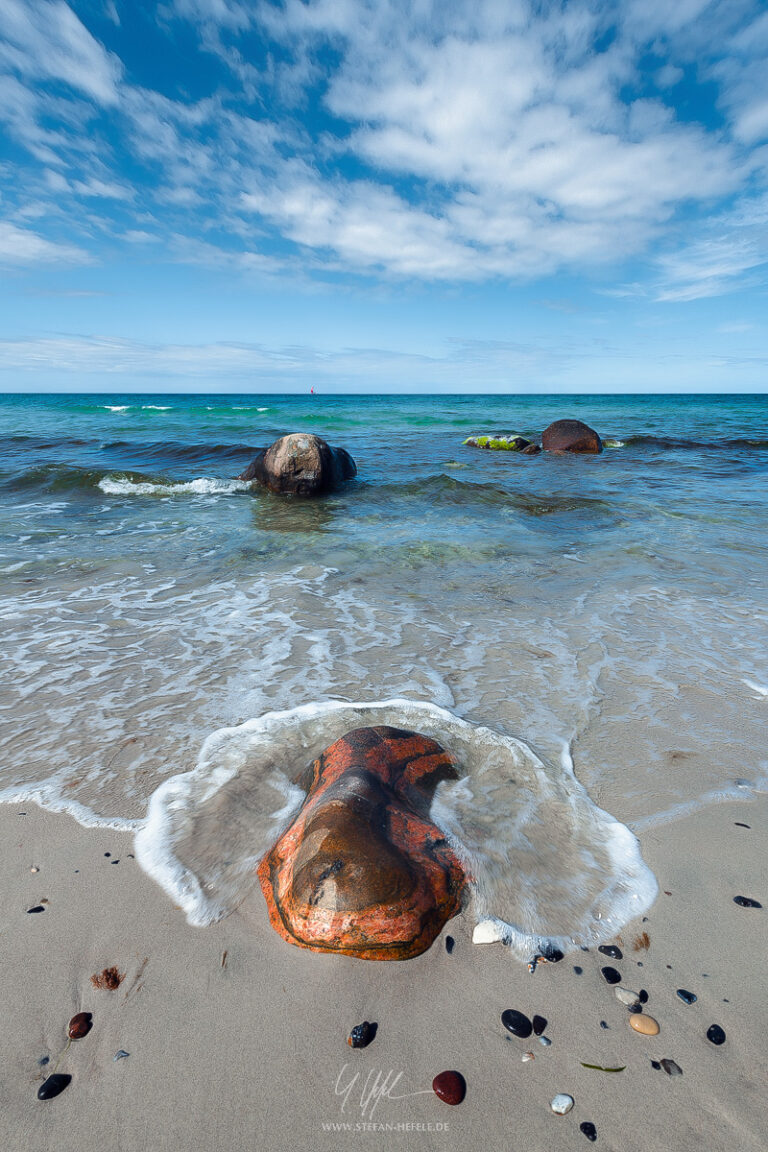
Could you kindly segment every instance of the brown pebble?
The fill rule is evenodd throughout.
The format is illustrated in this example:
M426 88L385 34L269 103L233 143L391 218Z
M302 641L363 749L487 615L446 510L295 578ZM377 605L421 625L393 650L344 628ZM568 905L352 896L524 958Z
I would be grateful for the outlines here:
M105 968L102 972L91 976L91 982L95 988L111 990L116 990L119 986L125 977L125 973L120 973L117 967Z
M466 1083L464 1078L458 1071L448 1070L437 1075L434 1079L432 1085L433 1090L438 1097L449 1105L458 1105L464 1100L466 1092Z
M84 1038L88 1033L92 1026L92 1013L83 1011L74 1015L69 1022L68 1029L68 1035L70 1039L75 1040Z
M650 1036L656 1035L660 1032L660 1027L657 1021L652 1017L642 1014L633 1014L629 1016L629 1024L632 1029L643 1035Z

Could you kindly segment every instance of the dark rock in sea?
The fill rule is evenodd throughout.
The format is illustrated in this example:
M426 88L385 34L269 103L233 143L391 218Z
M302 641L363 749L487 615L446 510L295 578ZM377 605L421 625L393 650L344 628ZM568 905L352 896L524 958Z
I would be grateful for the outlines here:
M511 1009L507 1009L502 1013L501 1018L502 1023L509 1032L518 1037L524 1039L529 1037L533 1030L533 1026L529 1018L519 1011Z
M455 941L452 936L448 935L445 940L445 944L446 950L449 955L453 952L455 945Z
M592 1122L585 1121L580 1124L580 1130L590 1142L595 1142L597 1138L597 1131L595 1126Z
M331 447L321 438L313 434L293 433L280 438L259 453L251 464L238 478L242 481L255 481L274 492L308 497L322 494L331 491L344 481L355 476L357 472L355 462L345 449Z
M758 909L762 908L762 904L754 899L741 896L735 896L733 902L742 907L749 908L754 908Z
M60 1073L54 1073L45 1080L40 1086L37 1093L38 1099L43 1100L53 1099L66 1089L72 1079L71 1075Z
M91 1029L92 1025L92 1013L83 1011L74 1015L69 1022L68 1029L68 1037L73 1040L81 1039L85 1037Z
M660 1061L660 1064L664 1071L670 1076L674 1077L683 1075L682 1069L679 1066L673 1059L665 1058Z
M376 1035L378 1027L376 1023L366 1021L354 1027L351 1031L347 1041L350 1046L357 1049L361 1049L366 1047L372 1042Z
M427 951L451 917L459 912L467 883L464 869L442 831L428 818L429 806L438 781L456 777L455 761L437 742L417 733L385 726L355 728L326 749L310 767L311 779L303 806L257 868L272 927L289 943L315 951L349 955L368 960L405 960Z
M686 1005L691 1005L697 1001L697 996L689 991L682 989L677 989L677 995Z
M649 996L647 990L641 989L638 994L639 1003L644 1004L648 1002Z
M435 1077L432 1083L433 1090L438 1097L446 1103L453 1106L459 1105L464 1100L466 1093L466 1083L462 1074L454 1070L448 1070L442 1072Z
M516 452L530 455L539 453L541 449L536 445L523 437L509 433L489 433L470 437L463 442L464 446L474 447L486 450Z
M579 966L575 965L573 968L574 973L580 976L583 972L583 968Z
M602 975L610 986L621 982L621 975L615 968L608 966L601 968Z
M713 1023L709 1028L706 1034L707 1038L713 1045L720 1046L726 1041L726 1032L718 1025Z
M30 914L41 913L45 911L44 905L38 905L27 909L27 913Z
M604 955L616 960L620 960L623 959L623 953L618 946L610 945L598 945L598 951Z
M533 1032L535 1036L540 1037L546 1029L548 1023L547 1019L540 1015L534 1015L532 1021Z
M602 443L598 434L589 426L578 420L564 419L553 422L542 434L542 446L545 451L590 454L599 454L602 450Z

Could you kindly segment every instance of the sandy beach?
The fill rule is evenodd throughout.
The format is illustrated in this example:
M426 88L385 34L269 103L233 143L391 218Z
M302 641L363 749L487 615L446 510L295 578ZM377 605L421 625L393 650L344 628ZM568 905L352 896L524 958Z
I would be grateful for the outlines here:
M722 803L644 834L642 852L659 880L660 893L646 920L628 924L618 941L623 960L578 951L531 974L501 946L471 944L472 921L462 913L428 952L409 962L385 964L311 953L285 944L270 927L260 892L215 926L194 929L132 859L132 836L87 828L30 804L0 808L3 888L0 928L3 990L1 1146L11 1152L150 1149L154 1152L380 1148L569 1150L589 1145L578 1125L593 1122L599 1147L624 1152L653 1152L660 1148L758 1150L766 1146L764 1039L768 1025L763 976L767 912L734 905L735 894L766 902L768 798ZM604 964L619 969L624 987L649 992L645 1011L661 1024L658 1037L637 1036L628 1026L629 1014L600 974ZM64 1053L57 1070L73 1076L62 1096L38 1101L37 1090L65 1047L67 1022L79 1010L93 1013L93 1030ZM506 1034L499 1015L509 1007L546 1016L549 1047ZM467 1097L458 1108L441 1103L429 1088L434 1075L448 1068L463 1072ZM378 1022L378 1034L367 1050L353 1051L345 1041L351 1028L364 1019ZM117 991L94 988L90 977L113 965L125 976ZM571 1094L576 1104L566 1116L553 1115L548 1103L559 1091ZM717 1048L705 1038L713 1022L725 1029L727 1041ZM684 1074L669 1077L651 1061L673 1059ZM675 993L680 987L699 997L688 1006ZM584 1063L625 1069L618 1074L584 1068ZM449 932L457 943L449 956L443 942ZM642 932L650 945L635 947Z

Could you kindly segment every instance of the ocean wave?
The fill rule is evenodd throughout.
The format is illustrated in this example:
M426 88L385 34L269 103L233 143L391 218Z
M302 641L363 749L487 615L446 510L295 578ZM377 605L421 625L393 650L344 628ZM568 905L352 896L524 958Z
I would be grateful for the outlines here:
M748 451L753 449L764 450L768 449L768 439L759 437L736 437L702 440L689 438L648 434L637 434L621 438L603 437L604 444L611 447L645 447L688 451Z
M195 770L164 781L150 798L147 819L136 835L137 861L186 912L189 923L206 926L228 914L258 887L253 867L294 817L305 795L294 781L320 752L346 732L363 725L385 724L415 730L437 740L455 758L462 774L458 781L439 784L429 815L454 845L472 879L472 915L476 921L491 918L501 923L506 944L524 961L547 944L567 950L613 938L628 920L643 913L656 897L657 883L642 859L638 842L626 826L595 805L575 778L567 751L556 766L545 764L525 742L470 723L433 704L395 699L371 703L322 702L277 712L214 733L205 741Z
M129 410L131 406L129 405L100 405L100 408L110 411L114 413L121 413Z
M99 480L98 486L104 493L114 496L131 496L208 495L227 495L250 490L251 484L237 480L228 480L209 477L200 477L187 482L136 481L124 476L106 476Z

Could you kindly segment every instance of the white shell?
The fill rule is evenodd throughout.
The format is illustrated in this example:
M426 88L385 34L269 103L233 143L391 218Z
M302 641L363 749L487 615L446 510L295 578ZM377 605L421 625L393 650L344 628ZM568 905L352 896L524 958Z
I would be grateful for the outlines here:
M574 1098L567 1094L562 1093L556 1095L552 1100L550 1106L553 1112L559 1115L564 1115L570 1111L574 1104Z
M525 1052L521 1058L522 1062L529 1062L535 1060L535 1055L531 1052Z
M472 942L475 944L489 944L503 941L505 937L503 929L498 921L491 919L486 919L478 923L473 930Z
M628 1006L633 1006L639 1002L638 994L628 989L621 987L616 987L614 990L616 998L622 1003Z

